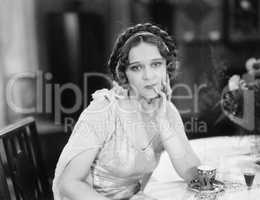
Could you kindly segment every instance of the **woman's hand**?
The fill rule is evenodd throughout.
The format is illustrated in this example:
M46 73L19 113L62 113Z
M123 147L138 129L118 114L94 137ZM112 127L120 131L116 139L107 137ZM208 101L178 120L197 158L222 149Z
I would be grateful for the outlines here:
M165 141L172 137L174 134L173 130L170 125L170 122L168 118L167 111L169 107L168 105L169 101L168 103L167 93L165 91L161 90L162 91L157 90L154 88L155 91L158 95L160 97L157 106L157 108L154 115L155 116L155 120L158 126L159 131L162 141ZM164 88L165 88L164 84L163 87Z
M158 95L160 97L159 100L159 104L157 104L157 108L158 107L155 114L156 121L160 123L162 121L167 120L167 101L170 101L172 92L170 85L169 76L167 73L166 76L164 80L161 84L162 88L163 89L159 90L156 88L154 88L154 90Z
M151 118L158 123L162 120L168 119L167 118L166 114L167 106L167 99L166 95L163 91L156 88L153 88L154 92L158 95L157 96L153 98L148 100L143 98L139 100L140 105L140 109L141 113L148 115L150 115Z
M161 90L157 90L159 89L154 88L154 90L158 95L160 97L158 101L160 101L155 105L156 107L155 114L155 118L156 122L160 123L162 120L166 120L167 118L166 114L167 108L167 99L166 94Z

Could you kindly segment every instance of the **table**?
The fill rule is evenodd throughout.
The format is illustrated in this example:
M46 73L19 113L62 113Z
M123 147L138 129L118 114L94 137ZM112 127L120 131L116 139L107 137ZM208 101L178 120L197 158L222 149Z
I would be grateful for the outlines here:
M226 182L227 188L224 192L217 196L217 200L229 200L233 199L238 200L256 200L260 198L260 166L255 164L255 160L260 160L260 152L258 148L256 148L256 140L260 141L259 137L253 136L240 136L234 137L218 137L198 139L190 141L194 150L199 156L202 162L203 163L212 165L217 167L217 179ZM186 184L178 175L172 167L167 153L163 153L159 165L153 174L144 192L160 200L190 200L203 199L199 194L188 189ZM243 169L249 167L254 167L256 170L256 174L253 187L251 190L247 190L242 172Z

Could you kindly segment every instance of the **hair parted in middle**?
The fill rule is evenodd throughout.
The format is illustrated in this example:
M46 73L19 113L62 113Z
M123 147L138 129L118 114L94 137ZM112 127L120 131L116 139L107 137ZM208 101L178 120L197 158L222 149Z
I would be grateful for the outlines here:
M150 43L158 47L158 49L162 57L166 59L167 69L166 69L171 83L176 75L176 63L177 59L176 46L175 42L171 36L168 33L157 26L150 23L145 23L143 24L138 24L134 26L128 28L122 33L118 37L113 48L111 55L108 62L108 67L115 81L117 81L120 85L124 87L128 82L125 72L128 65L129 64L128 57L129 52L132 47L136 46L142 42Z

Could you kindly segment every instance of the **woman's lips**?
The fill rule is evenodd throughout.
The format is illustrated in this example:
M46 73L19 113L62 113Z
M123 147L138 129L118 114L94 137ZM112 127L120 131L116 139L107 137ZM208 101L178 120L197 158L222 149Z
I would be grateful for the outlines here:
M157 84L150 84L152 85L147 85L143 88L150 89L154 89L155 88Z

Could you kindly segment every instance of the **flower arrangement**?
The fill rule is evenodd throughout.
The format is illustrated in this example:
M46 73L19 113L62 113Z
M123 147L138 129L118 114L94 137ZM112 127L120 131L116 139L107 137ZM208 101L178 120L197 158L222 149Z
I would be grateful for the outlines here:
M258 111L260 108L260 59L259 59L252 58L248 59L245 66L246 66L247 73L245 77L241 77L238 75L232 75L228 81L227 90L223 92L221 103L222 103L222 107L225 113L228 113L230 117L236 116L234 117L242 118L243 116L244 98L243 93L244 95L245 90L249 90L254 91L255 101L255 114L257 119L259 116ZM245 78L250 76L251 80L249 79L245 80Z

